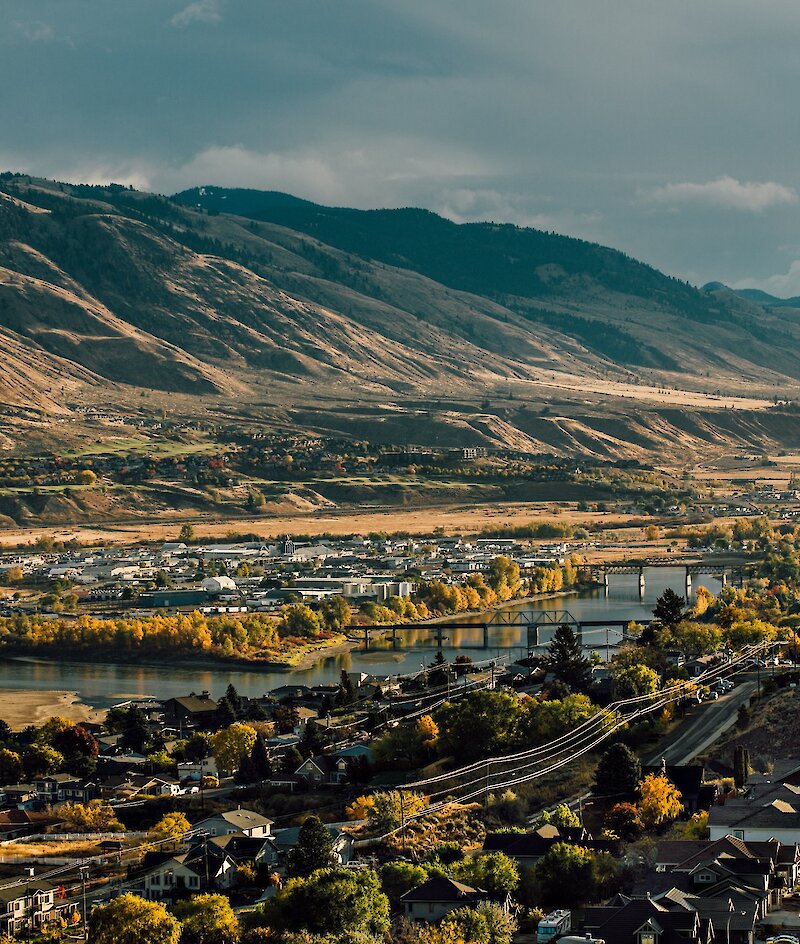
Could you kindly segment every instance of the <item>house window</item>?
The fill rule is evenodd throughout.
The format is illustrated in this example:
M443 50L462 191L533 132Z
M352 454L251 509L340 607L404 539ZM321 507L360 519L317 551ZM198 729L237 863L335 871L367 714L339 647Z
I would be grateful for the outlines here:
M709 883L714 881L714 876L709 873L698 873L697 878L698 882L705 883Z
M733 832L734 838L742 840L744 840L744 831L742 830L738 830L734 829Z
M644 931L639 933L639 944L656 944L656 935L654 931Z

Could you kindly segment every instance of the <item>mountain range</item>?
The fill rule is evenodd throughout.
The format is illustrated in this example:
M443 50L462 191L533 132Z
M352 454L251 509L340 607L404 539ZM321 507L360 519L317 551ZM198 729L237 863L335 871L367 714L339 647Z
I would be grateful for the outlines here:
M63 431L83 407L100 403L137 413L165 409L187 417L213 414L279 431L350 436L397 444L498 445L524 450L623 456L659 449L789 442L795 434L786 414L768 407L800 390L800 305L728 289L717 282L698 290L614 249L556 234L494 222L457 224L421 209L364 211L320 206L287 194L206 186L165 197L113 185L99 187L62 183L5 173L0 181L0 434L12 446L24 430L47 428L59 416Z

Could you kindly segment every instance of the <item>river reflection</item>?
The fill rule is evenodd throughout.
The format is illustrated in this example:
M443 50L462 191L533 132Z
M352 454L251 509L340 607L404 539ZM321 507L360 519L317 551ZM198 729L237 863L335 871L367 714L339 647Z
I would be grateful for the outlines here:
M83 702L104 708L131 696L151 696L163 698L207 690L218 698L231 681L242 694L255 696L288 682L311 684L338 681L343 670L385 675L412 672L431 661L435 653L435 633L430 626L401 633L401 647L394 651L388 641L378 642L367 652L361 649L325 658L309 669L285 671L224 668L214 670L175 666L123 666L111 664L85 664L22 658L0 662L0 689L57 690L76 691ZM683 596L685 575L684 568L647 568L645 594L640 598L637 575L611 575L608 596L601 590L538 601L524 608L540 610L567 610L576 620L636 620L650 617L656 599L668 586ZM463 653L477 660L507 654L518 657L527 653L526 627L491 627L488 650L483 648L482 629L447 630L443 654L450 660ZM587 646L603 650L606 644L606 629L585 630L584 641ZM715 594L721 586L717 577L695 578L695 588L702 585ZM546 645L552 631L541 630L540 642ZM609 642L613 645L619 631L609 630ZM481 617L465 617L464 622L481 622Z

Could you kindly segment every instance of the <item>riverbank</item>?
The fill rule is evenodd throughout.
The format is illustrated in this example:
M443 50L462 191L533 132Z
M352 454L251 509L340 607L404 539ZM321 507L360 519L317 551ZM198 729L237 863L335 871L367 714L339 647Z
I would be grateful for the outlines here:
M275 652L276 658L249 658L242 656L213 655L206 652L168 652L148 653L107 650L71 650L68 657L54 655L51 647L35 647L5 646L0 652L0 660L28 659L90 665L97 664L107 664L163 668L166 664L215 671L226 669L279 671L302 670L312 667L317 661L349 651L356 644L342 634L336 634L322 641L311 641L307 644L295 645L284 654Z
M56 715L63 717L74 722L85 721L101 722L105 715L105 710L95 708L83 702L77 691L34 691L18 689L0 690L0 719L6 721L13 730L20 730L31 724L37 725Z

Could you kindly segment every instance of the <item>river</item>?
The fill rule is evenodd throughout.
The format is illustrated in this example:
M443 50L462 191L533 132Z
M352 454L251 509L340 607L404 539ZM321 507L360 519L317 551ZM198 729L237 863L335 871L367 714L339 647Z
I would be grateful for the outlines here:
M384 676L417 671L423 663L430 663L436 652L430 625L402 636L403 649L393 650L389 644L377 645L367 652L360 649L324 658L310 668L285 671L225 667L206 669L176 665L155 666L79 663L19 657L0 662L0 690L62 691L76 692L84 704L103 709L128 698L147 696L165 698L206 690L219 697L231 681L242 695L259 696L277 686L293 682L308 684L338 681L343 670ZM683 596L685 573L683 568L647 568L645 594L640 598L637 575L611 575L608 595L601 589L586 593L565 595L522 606L530 610L567 610L577 620L622 620L650 618L655 599L669 586ZM527 653L526 628L501 626L490 629L489 650L483 649L481 630L448 630L443 654L450 660L464 653L477 660L503 655L521 656ZM606 643L606 629L584 630L584 645L604 651ZM702 585L715 594L721 588L717 577L695 578L695 587ZM608 638L613 647L619 631L611 629ZM546 644L550 632L542 630L540 642ZM478 623L482 617L472 616L465 618Z

